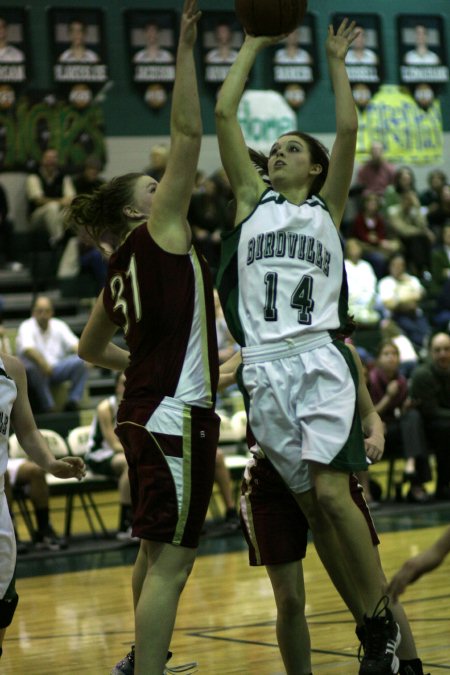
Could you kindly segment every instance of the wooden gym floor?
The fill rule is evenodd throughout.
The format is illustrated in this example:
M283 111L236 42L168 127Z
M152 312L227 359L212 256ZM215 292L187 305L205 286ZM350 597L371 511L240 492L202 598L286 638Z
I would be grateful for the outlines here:
M19 557L17 588L21 599L12 625L7 631L0 671L3 675L107 675L113 664L125 655L133 638L133 624L131 590L131 568L137 552L136 546L121 547L110 541L79 542L75 540L66 552L42 556L24 555ZM173 665L198 660L198 672L210 675L278 675L284 672L276 644L274 603L271 588L264 569L248 567L246 548L241 533L225 537L205 537L191 577L182 597L171 648L174 653ZM313 648L313 671L315 675L352 675L358 673L357 646L352 618L332 586L317 557L314 546L310 544L304 565L307 594L307 612ZM409 588L403 598L425 669L433 675L450 671L450 560ZM380 550L386 574L389 578L405 559L430 545L450 521L450 504L384 506L373 515L382 539ZM113 528L117 514L114 494L99 495L105 502L102 511ZM61 530L62 514L52 500L54 526ZM86 528L80 511L74 521L75 533ZM23 533L22 524L18 521L19 533Z

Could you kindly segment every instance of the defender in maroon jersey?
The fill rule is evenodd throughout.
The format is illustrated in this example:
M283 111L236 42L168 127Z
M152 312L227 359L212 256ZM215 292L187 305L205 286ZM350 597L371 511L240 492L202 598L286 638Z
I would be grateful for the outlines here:
M86 233L100 246L105 239L118 241L110 260L107 283L96 304L80 339L79 351L83 358L104 367L126 371L125 395L118 412L117 433L124 447L129 467L133 512L133 535L142 539L133 575L133 589L136 624L136 649L113 669L113 673L163 673L180 595L192 568L212 489L219 423L214 407L218 376L218 362L212 284L206 263L193 247L186 217L193 186L200 146L202 130L193 51L199 16L195 0L185 0L181 23L171 117L171 146L167 167L160 184L147 175L132 173L113 179L92 195L79 195L72 203L66 220L77 230ZM111 341L119 327L123 331L128 349L122 349Z

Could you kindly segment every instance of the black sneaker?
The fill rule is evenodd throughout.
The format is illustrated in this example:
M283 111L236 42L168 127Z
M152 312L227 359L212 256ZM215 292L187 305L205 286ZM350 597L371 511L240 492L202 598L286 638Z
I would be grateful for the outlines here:
M52 527L48 526L45 530L38 530L33 537L33 541L34 549L37 550L58 551L67 548L67 542L65 539L58 537Z
M400 630L398 624L394 621L392 613L388 608L389 600L388 596L383 596L380 600L370 618L366 616L364 620L365 636L360 632L362 638L364 652L359 671L359 675L391 675L398 672L399 666L399 661L396 652L401 640Z
M112 670L110 675L134 675L135 647L134 643L131 647L131 651L127 654L125 658L118 662ZM186 673L186 675L192 674L196 672L197 663L193 662L186 664L170 668L165 668L163 675L169 675L179 673ZM171 658L173 653L169 651L167 655L167 663Z

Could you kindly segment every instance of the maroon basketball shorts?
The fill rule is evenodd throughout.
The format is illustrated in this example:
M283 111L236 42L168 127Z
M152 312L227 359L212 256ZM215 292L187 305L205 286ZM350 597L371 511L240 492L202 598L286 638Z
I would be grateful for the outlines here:
M249 547L249 565L270 565L294 562L304 558L306 554L308 531L309 527L307 519L286 485L267 458L253 458L248 462L241 488L241 520L244 534ZM378 545L379 541L362 489L355 476L350 474L350 489L353 500L360 509L366 519L374 546Z
M214 483L215 459L219 433L220 418L211 410L186 405L166 396L159 404L137 401L123 401L119 410L116 432L123 444L128 464L133 514L132 534L139 538L196 548L205 519Z

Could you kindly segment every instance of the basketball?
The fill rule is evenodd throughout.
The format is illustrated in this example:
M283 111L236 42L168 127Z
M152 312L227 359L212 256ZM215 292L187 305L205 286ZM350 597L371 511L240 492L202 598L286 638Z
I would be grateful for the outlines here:
M235 0L235 12L240 22L248 33L255 36L264 35L274 36L291 33L297 28L303 19L307 9L307 0Z

